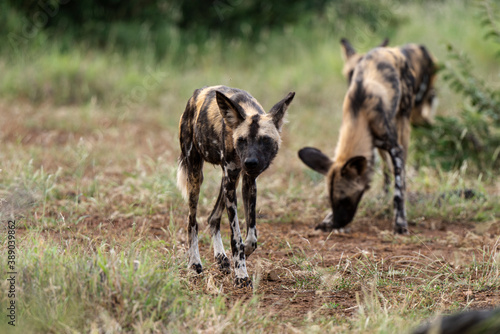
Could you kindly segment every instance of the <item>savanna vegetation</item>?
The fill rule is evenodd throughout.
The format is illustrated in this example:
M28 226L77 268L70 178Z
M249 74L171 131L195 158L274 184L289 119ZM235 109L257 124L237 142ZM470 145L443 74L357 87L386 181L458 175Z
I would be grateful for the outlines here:
M376 333L405 333L433 315L474 308L490 308L500 304L499 234L500 230L500 183L498 179L500 133L499 6L494 1L299 0L277 3L257 0L173 1L57 1L0 1L0 214L0 273L8 272L7 220L16 220L16 327L7 324L8 284L3 274L0 286L0 332L39 333L197 332ZM413 129L408 171L408 213L411 235L400 237L391 233L392 204L382 191L382 172L378 170L373 186L363 199L349 234L328 234L312 229L329 211L322 177L306 168L296 156L302 146L316 146L332 154L341 119L342 100L348 86L341 73L340 39L345 36L362 53L389 37L391 46L412 42L425 44L442 64L437 86L440 103L434 124ZM199 204L200 246L205 273L199 277L186 268L186 205L175 185L179 149L177 123L188 99L197 87L219 84L246 89L268 109L289 91L296 92L283 133L283 145L274 163L258 180L258 211L259 249L247 260L254 289L236 289L231 275L223 276L215 267L206 220L219 192L220 169L207 166ZM223 215L223 241L229 250L229 228ZM240 204L240 222L244 221Z

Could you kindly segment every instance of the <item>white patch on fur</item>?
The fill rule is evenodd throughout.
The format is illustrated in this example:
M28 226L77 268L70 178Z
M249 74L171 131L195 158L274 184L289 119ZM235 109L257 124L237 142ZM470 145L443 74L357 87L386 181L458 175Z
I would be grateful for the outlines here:
M226 165L226 166L228 170L232 171L237 169L239 167L235 164L237 163L231 162Z
M248 276L245 260L239 260L239 251L242 241L238 218L237 213L234 218L234 221L230 222L233 230L233 240L235 243L238 250L238 254L236 255L236 259L233 255L232 262L233 260L233 265L235 269L235 274L236 278L247 278ZM236 211L236 207L235 203L233 203L226 199L227 206L231 207ZM237 264L239 264L239 269L237 265Z
M249 228L247 237L245 243L244 242L245 248L245 252L246 256L247 256L251 255L256 248L256 247L253 246L256 245L257 241L256 230L255 226L254 228Z
M248 244L255 243L257 242L256 229L254 226L253 228L249 228L248 233L246 240L245 245Z
M235 268L235 274L236 278L248 278L248 272L247 274L246 264L245 260L238 260L240 265L240 267L239 268Z
M187 176L186 172L181 163L180 162L178 167L177 174L177 186L180 191L185 201L186 200L187 202L188 196L187 180Z
M396 224L399 226L404 226L405 224L405 214L402 215L404 216L397 216L396 220Z
M201 262L198 244L198 237L196 229L193 228L192 231L191 239L192 241L189 248L188 252L189 256L189 269L192 265L197 264L201 264Z
M227 257L225 252L222 240L220 231L217 231L217 233L213 235L213 239L214 255L216 257L220 254L222 254Z
M401 187L401 176L399 175L398 174L395 178L395 182L398 187Z
M327 216L323 219L322 224L333 224L333 212L329 212Z

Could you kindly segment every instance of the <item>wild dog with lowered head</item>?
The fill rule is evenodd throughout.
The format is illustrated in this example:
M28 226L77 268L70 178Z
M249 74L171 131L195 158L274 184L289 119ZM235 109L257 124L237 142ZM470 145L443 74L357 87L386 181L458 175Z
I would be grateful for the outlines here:
M433 118L438 102L433 84L434 78L432 82L428 82L428 80L423 80L422 85L419 89L421 93L416 95L415 105L410 114L410 123L414 126L430 125L433 121ZM359 61L363 58L364 54L359 54L347 39L343 38L340 40L341 45L342 57L344 61L344 66L342 72L350 85L354 70ZM391 172L390 165L390 157L385 151L378 149L384 165L383 171L384 179L384 192L388 194L391 180L390 176ZM386 37L379 47L384 47L388 45L389 41ZM432 87L428 90L426 85L430 85Z
M326 176L329 198L333 213L315 228L329 231L342 228L352 221L363 193L369 188L373 174L374 152L375 148L385 151L390 157L392 163L395 182L394 199L394 213L395 217L394 232L407 235L408 231L405 207L405 165L410 135L410 116L413 109L421 106L422 102L432 93L437 67L435 62L425 47L414 44L410 44L399 48L379 47L370 51L355 64L348 90L343 103L343 119L333 160L315 148L304 148L299 151L299 157L309 167Z
M180 121L180 141L181 151L177 179L178 186L189 205L188 228L189 250L189 267L201 274L202 268L198 245L198 226L196 214L200 188L203 181L203 167L204 161L221 166L223 174L220 191L215 206L208 219L214 248L214 255L223 273L230 273L230 265L223 246L220 231L220 223L223 210L227 210L231 231L231 247L237 286L252 285L247 272L245 259L257 248L256 213L256 178L270 165L277 153L281 142L280 134L287 109L296 94L291 92L282 100L274 105L267 115L257 100L244 90L222 86L213 86L195 90L188 102ZM242 192L247 230L247 237L244 244L242 240L237 214L237 203L236 188L241 173L242 177Z

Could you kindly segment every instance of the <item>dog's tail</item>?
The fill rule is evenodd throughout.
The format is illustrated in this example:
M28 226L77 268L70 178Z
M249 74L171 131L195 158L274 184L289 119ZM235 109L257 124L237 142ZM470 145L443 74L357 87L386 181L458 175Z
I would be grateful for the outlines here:
M177 175L177 186L181 193L185 201L188 197L187 178L187 167L185 162L185 158L182 155L179 157Z
M177 182L177 187L181 192L184 199L187 200L188 198L188 160L194 148L193 120L195 111L193 97L188 102L185 110L181 118L179 128L179 137L181 149L181 153L178 159Z

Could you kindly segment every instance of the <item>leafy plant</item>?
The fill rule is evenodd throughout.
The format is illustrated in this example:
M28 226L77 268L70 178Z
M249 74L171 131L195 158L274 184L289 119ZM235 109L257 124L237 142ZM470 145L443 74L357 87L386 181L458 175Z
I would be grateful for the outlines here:
M418 139L414 141L417 164L438 164L447 169L457 168L467 164L482 170L486 168L497 168L500 164L500 90L492 88L485 81L474 74L474 68L468 56L454 47L450 44L448 48L448 61L444 67L443 77L450 87L464 98L463 106L458 116L437 117L434 126L415 129L415 135ZM480 6L481 24L489 29L484 38L491 38L500 45L500 35L490 1L483 1Z

